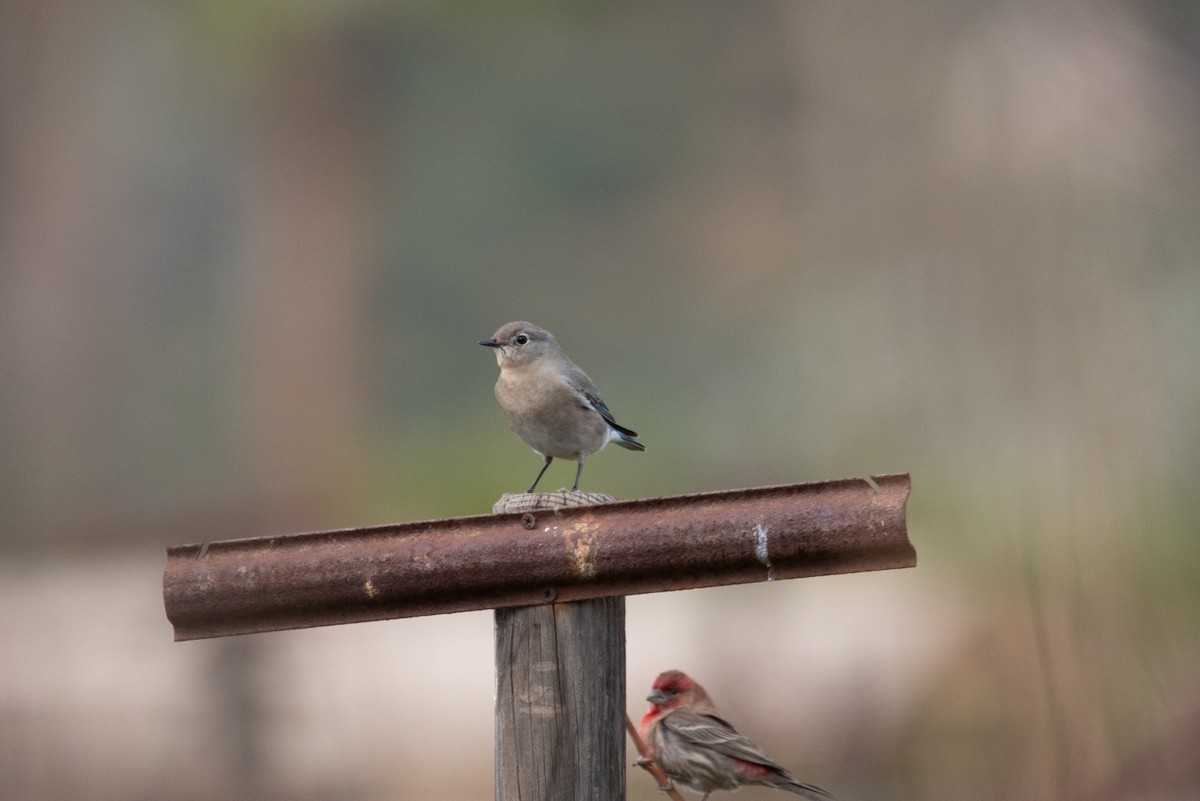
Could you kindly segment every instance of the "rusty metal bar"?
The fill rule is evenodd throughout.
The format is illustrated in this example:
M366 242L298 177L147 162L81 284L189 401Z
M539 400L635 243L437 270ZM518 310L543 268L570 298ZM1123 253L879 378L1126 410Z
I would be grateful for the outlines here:
M169 547L163 582L166 613L179 640L691 588L914 566L917 556L906 535L905 506L911 485L907 473L872 477L879 491L862 478L648 499L539 512L475 516L352 529Z

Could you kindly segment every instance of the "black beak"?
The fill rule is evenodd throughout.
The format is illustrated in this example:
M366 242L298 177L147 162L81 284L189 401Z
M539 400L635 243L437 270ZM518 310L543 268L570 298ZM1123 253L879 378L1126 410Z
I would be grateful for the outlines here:
M501 343L494 338L487 338L489 339L482 340L477 344L488 347L497 348L501 347Z

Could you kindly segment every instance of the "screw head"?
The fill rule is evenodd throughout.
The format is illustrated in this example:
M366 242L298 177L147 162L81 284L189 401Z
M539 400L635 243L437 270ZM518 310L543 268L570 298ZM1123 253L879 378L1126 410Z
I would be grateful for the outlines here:
M553 602L556 597L556 591L552 588L544 588L541 593L543 600L547 602Z
M527 513L522 515L521 521L524 528L527 529L533 529L536 525L536 518L533 514Z

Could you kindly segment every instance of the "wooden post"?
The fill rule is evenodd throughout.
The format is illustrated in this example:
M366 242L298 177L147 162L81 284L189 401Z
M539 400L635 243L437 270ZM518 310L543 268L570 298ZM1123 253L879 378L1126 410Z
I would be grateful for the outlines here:
M625 797L625 742L623 726L625 711L625 597L614 597L495 610L496 709L495 785L497 801L622 801ZM496 513L531 511L607 502L613 498L578 492L561 491L505 496L493 508Z

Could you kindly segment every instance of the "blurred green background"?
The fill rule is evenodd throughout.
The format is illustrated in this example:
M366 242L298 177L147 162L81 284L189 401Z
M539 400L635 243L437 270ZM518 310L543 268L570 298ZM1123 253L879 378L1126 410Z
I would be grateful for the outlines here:
M583 488L628 498L909 470L914 478L909 521L918 569L629 599L630 713L661 669L682 667L703 683L736 725L797 774L846 799L1193 799L1200 796L1200 222L1200 11L1187 0L1046 4L1024 0L691 3L65 2L0 1L0 796L9 799L478 799L492 797L492 620L487 612L173 645L162 607L160 576L167 544L485 512L499 495L527 487L539 462L505 427L492 397L496 363L476 342L512 318L547 326L650 448L644 455L611 449L589 461ZM631 767L629 798L656 799L652 779ZM555 463L543 487L569 485L574 469Z

